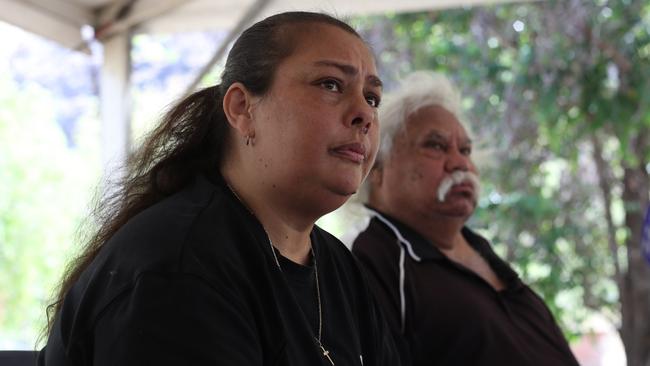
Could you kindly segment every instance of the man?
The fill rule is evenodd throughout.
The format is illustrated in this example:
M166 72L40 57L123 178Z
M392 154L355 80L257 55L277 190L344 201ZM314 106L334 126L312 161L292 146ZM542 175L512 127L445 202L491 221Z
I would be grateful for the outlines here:
M369 225L353 242L353 251L366 268L380 304L403 349L404 358L415 366L448 365L460 366L473 365L537 365L542 366L579 365L546 305L491 248L486 240L464 225L476 208L479 186L477 170L471 158L472 142L460 120L460 97L448 80L440 75L419 72L408 77L400 89L380 109L382 139L377 161L369 177L369 200L367 206L372 215Z

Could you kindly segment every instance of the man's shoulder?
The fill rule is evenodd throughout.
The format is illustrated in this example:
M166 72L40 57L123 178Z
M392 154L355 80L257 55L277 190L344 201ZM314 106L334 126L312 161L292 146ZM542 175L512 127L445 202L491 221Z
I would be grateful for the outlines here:
M369 222L365 230L361 231L352 243L352 251L356 253L360 251L375 251L379 249L386 249L389 247L396 247L395 243L397 239L394 233L382 223L380 221L377 217L372 217Z
M400 255L401 245L398 239L394 233L375 217L371 219L367 228L357 236L353 243L352 248L353 253L365 267L375 268L380 271L387 271L392 272L397 269L398 259Z

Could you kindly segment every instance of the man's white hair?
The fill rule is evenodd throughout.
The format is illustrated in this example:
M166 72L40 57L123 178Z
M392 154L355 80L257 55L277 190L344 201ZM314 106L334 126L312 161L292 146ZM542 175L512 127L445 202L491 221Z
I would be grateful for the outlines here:
M468 136L472 138L472 133L464 121L461 111L461 96L459 92L449 79L442 74L430 71L416 71L403 78L398 89L387 94L383 99L379 109L380 145L375 162L375 166L385 161L391 154L394 140L405 128L407 120L414 114L423 108L434 106L440 106L453 114L463 126ZM351 199L352 203L362 203L368 201L370 190L370 180L368 177L363 183L358 192Z
M439 106L452 113L463 126L468 136L472 138L472 133L465 122L461 110L461 96L459 92L449 79L441 74L429 71L416 71L403 78L397 90L388 93L384 97L379 109L379 120L381 137L379 150L376 159L375 166L388 159L392 151L394 139L406 128L406 123L411 116L423 108L434 106ZM357 235L367 227L369 220L369 212L362 204L368 202L371 186L370 179L366 178L357 193L338 210L346 215L346 220L351 228L340 239L349 246Z
M379 119L381 135L380 146L376 162L381 163L390 155L394 140L405 128L405 124L409 117L425 107L440 106L454 115L461 122L468 135L472 135L463 120L461 110L461 96L459 92L449 79L441 74L428 71L417 71L408 75L402 80L398 89L385 97L379 109Z

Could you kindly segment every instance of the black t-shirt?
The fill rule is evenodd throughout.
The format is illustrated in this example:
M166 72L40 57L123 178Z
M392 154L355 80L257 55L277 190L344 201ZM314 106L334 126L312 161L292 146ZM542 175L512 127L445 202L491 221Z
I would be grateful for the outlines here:
M283 272L279 271L263 228L232 194L221 181L215 182L199 177L185 189L145 210L133 218L112 237L66 295L45 347L39 358L39 365L53 366L94 365L221 365L246 366L281 365L286 366L331 365L318 349L311 312L302 310L310 307L307 300L303 304L293 292ZM357 263L344 245L316 226L310 235L319 271L323 320L322 341L337 365L377 365L393 366L398 364L393 342Z
M311 326L314 335L318 335L319 324L323 319L319 320L318 309L319 305L318 300L319 295L316 288L315 275L315 268L312 260L310 265L304 266L296 263L283 256L276 250L276 254L279 260L282 271L286 278L292 293L298 304L309 325Z
M507 288L499 292L473 271L449 259L433 245L409 227L390 216L376 212L367 229L358 236L353 245L353 251L367 270L374 291L391 328L395 334L402 356L414 366L502 365L513 366L574 366L578 365L565 339L545 304L491 248L487 241L467 228L463 228L463 234L472 247L482 255Z

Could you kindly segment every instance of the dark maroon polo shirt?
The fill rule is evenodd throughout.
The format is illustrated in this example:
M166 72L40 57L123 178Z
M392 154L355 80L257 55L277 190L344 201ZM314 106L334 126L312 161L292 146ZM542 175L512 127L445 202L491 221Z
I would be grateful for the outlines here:
M481 254L506 286L505 290L497 291L473 271L449 259L430 243L409 227L386 215L381 214L397 230L404 240L400 241L395 231L376 217L372 219L367 229L358 236L353 245L353 251L366 269L373 289L394 333L401 334L397 340L402 346L403 358L416 366L448 365L458 366L483 365L487 366L504 365L551 366L578 365L564 337L549 310L540 297L524 284L510 266L495 254L486 240L467 228L463 228L463 234L472 247ZM400 293L400 255L404 257L403 270L403 306ZM402 325L402 308L406 315Z

